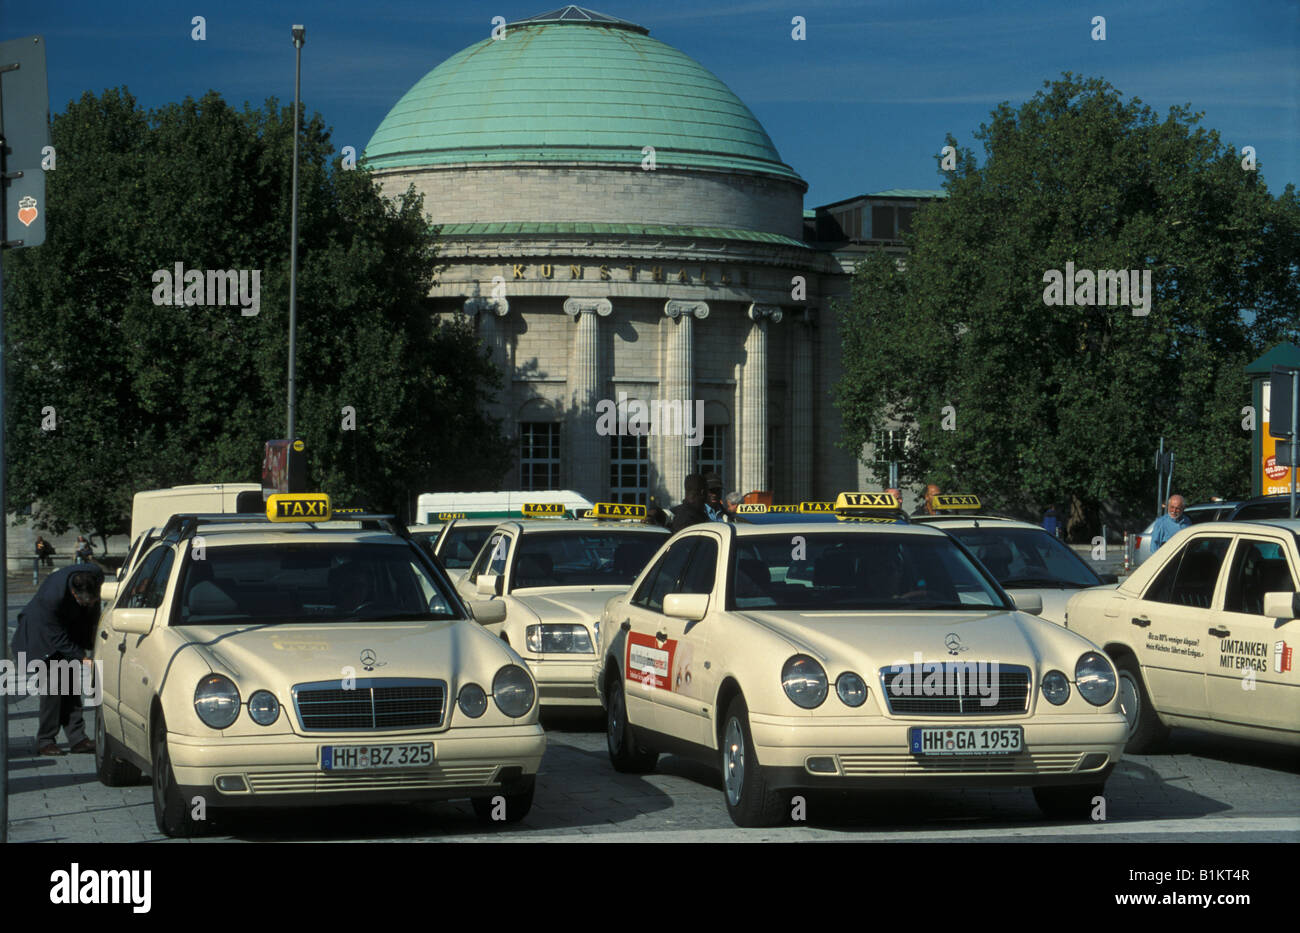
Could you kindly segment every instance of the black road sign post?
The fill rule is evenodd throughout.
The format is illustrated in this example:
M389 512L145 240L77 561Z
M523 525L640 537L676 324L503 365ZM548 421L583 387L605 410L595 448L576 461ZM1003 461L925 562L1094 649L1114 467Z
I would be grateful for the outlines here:
M44 39L38 35L0 43L0 250L43 245L45 238L45 181L42 163L50 143L48 97ZM8 814L8 695L0 690L0 842L7 842ZM0 505L8 505L5 492L4 397L4 368L3 265L0 261ZM6 521L0 520L0 558L4 572L0 573L0 609L5 613L0 657L8 658L7 549Z

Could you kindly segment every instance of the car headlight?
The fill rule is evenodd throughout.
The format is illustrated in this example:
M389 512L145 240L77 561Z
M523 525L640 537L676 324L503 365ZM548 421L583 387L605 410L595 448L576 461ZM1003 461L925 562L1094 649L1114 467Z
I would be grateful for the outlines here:
M213 729L225 729L236 721L239 713L241 702L239 691L231 679L219 674L211 674L201 679L195 690L194 705L200 720Z
M783 689L792 702L805 709L811 709L820 705L826 698L828 691L828 678L822 666L813 658L803 655L796 655L788 660L783 667L781 678Z
M1068 679L1064 673L1053 669L1043 677L1041 687L1043 694L1048 701L1054 705L1062 705L1068 700L1070 689Z
M249 715L255 723L264 726L272 725L277 720L280 713L280 704L274 694L266 690L257 690L249 697L248 704Z
M493 698L500 710L512 719L524 716L532 707L535 695L532 681L527 671L517 665L511 664L500 669L494 677L492 689Z
M837 695L847 706L854 707L861 706L865 701L867 694L866 684L860 676L852 672L846 672L840 676L836 684Z
M460 710L471 718L478 718L487 710L487 698L483 689L475 683L469 683L462 687L459 694L458 703Z
M1114 668L1106 657L1095 651L1089 651L1080 657L1076 664L1075 681L1080 694L1094 706L1103 706L1110 702L1115 695L1117 687L1117 678Z
M590 636L585 626L578 624L543 624L527 626L525 632L526 649L533 653L593 653L593 648Z

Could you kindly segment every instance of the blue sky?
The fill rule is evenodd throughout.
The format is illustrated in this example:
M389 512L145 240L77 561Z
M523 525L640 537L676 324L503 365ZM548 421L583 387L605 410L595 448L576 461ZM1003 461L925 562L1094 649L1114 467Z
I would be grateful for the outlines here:
M1300 2L1285 0L1093 3L1017 0L996 3L877 0L592 0L592 8L648 27L651 35L693 56L727 83L760 119L783 157L810 185L805 207L888 188L937 188L934 156L947 132L973 147L972 133L999 101L1019 103L1063 71L1103 78L1164 114L1171 105L1189 103L1234 146L1253 145L1272 192L1300 179ZM147 108L216 89L233 103L293 98L292 23L308 27L303 62L303 100L334 128L334 145L362 148L396 99L439 62L490 33L492 17L521 18L561 6L553 0L423 0L212 2L0 0L0 39L43 33L47 41L51 109L57 112L85 91L126 85ZM798 14L807 21L807 41L791 41L791 19ZM207 41L190 40L193 15L206 17ZM1106 41L1090 39L1094 15L1106 16Z

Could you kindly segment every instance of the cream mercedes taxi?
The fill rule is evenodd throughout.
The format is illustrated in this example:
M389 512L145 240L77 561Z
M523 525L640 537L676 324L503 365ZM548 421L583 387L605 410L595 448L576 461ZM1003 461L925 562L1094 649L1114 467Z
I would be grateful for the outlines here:
M504 619L485 626L523 656L536 679L543 707L599 707L599 700L591 680L599 616L607 601L623 592L670 533L664 528L644 523L646 506L632 504L595 503L587 520L548 519L545 504L524 505L524 519L500 523L488 539L468 571L456 585L477 614L485 601L505 608Z
M478 624L499 619L499 608L484 605L476 622L436 563L387 517L348 514L345 521L332 521L327 497L316 495L276 496L267 500L268 515L174 516L134 569L98 623L94 656L103 663L103 704L95 741L98 777L110 787L151 775L156 823L164 834L184 836L204 832L215 812L227 809L469 798L481 819L516 821L528 812L546 739L538 721L535 683L519 656Z
M1120 757L1126 728L1116 697L1116 670L1094 644L1017 607L961 545L936 529L887 520L883 523L705 524L681 530L664 546L624 596L610 601L602 617L596 683L607 712L607 745L612 764L620 771L652 770L659 753L685 754L713 764L721 770L727 810L740 826L769 825L790 817L784 798L795 789L855 789L1009 785L1030 786L1041 808L1051 815L1084 815Z
M1300 677L1293 663L1293 649L1300 640L1300 601L1297 597L1300 520L1205 522L1177 532L1115 590L1078 592L1067 605L1066 626L1102 646L1118 667L1120 700L1128 723L1127 751L1136 753L1156 748L1174 725L1220 734L1300 746Z

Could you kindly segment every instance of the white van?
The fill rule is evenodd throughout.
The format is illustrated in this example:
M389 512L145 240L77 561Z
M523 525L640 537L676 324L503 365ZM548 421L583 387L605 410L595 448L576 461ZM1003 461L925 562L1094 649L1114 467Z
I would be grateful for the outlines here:
M504 519L521 517L521 509L525 503L562 503L576 517L578 510L590 509L594 503L573 490L549 490L545 491L517 491L426 493L418 496L416 522L426 524L449 521L453 518L481 518L498 517Z

